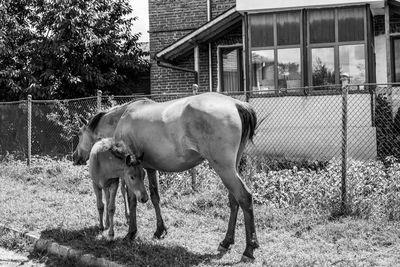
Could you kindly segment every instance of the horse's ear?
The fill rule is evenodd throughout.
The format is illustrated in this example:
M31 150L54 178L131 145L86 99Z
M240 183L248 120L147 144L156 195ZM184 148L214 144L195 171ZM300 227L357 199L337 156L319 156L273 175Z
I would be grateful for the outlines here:
M143 155L139 157L137 157L133 155L128 154L125 159L126 163L126 165L131 166L137 166L141 164L143 157Z
M125 156L125 152L122 147L122 146L118 144L120 143L114 143L110 148L110 152L116 157L120 159L123 159Z
M84 125L87 125L88 124L88 120L87 120L81 116L79 118L80 122Z
M137 160L140 164L141 163L143 162L144 154L143 152L138 158L137 156Z

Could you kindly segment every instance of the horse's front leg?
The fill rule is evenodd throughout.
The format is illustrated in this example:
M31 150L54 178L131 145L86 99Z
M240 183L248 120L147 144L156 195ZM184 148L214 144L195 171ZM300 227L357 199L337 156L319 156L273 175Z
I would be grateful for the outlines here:
M127 190L127 193L129 205L129 226L127 235L125 236L124 240L131 240L135 239L137 232L136 210L137 204L137 200L135 195L129 190Z
M157 171L152 169L146 169L148 177L151 200L155 210L157 223L156 228L157 226L155 233L154 232L154 237L158 239L164 238L167 233L167 230L164 223L161 213L160 205L159 186Z
M124 203L125 218L126 218L127 223L129 223L129 216L127 204L126 194L127 190L125 181L122 178L121 181L121 191ZM128 205L129 207L129 202Z
M94 182L92 182L93 187L96 198L97 207L98 211L99 219L99 227L102 232L104 230L103 219L104 209L104 205L102 199L102 189Z
M230 216L229 220L228 227L225 238L224 239L220 244L218 248L220 252L224 253L230 249L230 245L234 244L235 235L235 231L237 218L239 206L238 202L237 202L232 193L229 193L228 198L229 198L230 212Z

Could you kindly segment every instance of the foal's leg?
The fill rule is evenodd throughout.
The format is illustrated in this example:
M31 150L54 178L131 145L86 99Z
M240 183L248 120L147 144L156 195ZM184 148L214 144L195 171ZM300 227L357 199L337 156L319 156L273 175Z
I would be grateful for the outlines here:
M127 207L127 200L126 195L127 193L125 181L122 178L121 180L121 191L124 203L125 218L126 218L127 223L129 223L129 215Z
M108 229L110 225L109 211L110 197L110 183L106 183L104 186L103 190L105 195L106 203L106 214L105 225L105 229Z
M102 232L104 229L103 221L104 205L102 199L102 189L94 182L92 182L93 187L96 198L97 206L99 217L99 227Z
M154 233L154 237L158 239L164 238L167 233L167 230L164 224L159 203L160 202L159 189L159 183L158 178L157 171L152 169L146 169L147 171L148 178L149 182L149 186L151 198L152 203L155 209L157 224L156 232Z
M109 221L110 225L108 233L108 237L112 239L114 236L114 223L115 205L116 195L118 190L119 180L120 179L117 179L111 183L108 189L110 194L109 202L107 206L108 210L107 211L109 217Z
M137 201L136 197L129 189L127 192L129 204L129 227L128 232L124 239L127 240L133 240L136 236L137 232L137 228L136 213Z
M224 184L228 189L238 203L242 210L244 215L246 236L246 246L245 250L243 254L242 260L254 260L253 250L259 247L259 246L256 234L255 227L253 208L253 204L252 195L247 187L242 180L237 172L235 167L233 165L231 168L221 167L221 165L214 164L216 172L219 174ZM236 210L231 208L231 215L227 232L227 236L232 236L233 232L231 229L234 229L233 218L237 216L235 216ZM228 239L226 238L222 243Z
M237 218L239 205L232 193L229 193L228 198L229 198L230 212L230 216L229 220L228 227L225 238L220 244L218 250L222 252L227 252L225 251L229 250L230 245L234 244L235 234L235 229Z

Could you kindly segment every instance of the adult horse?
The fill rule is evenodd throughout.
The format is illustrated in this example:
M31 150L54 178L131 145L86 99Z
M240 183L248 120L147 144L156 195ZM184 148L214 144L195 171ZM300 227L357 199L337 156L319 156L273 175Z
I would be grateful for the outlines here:
M207 93L175 100L159 103L146 99L133 102L126 106L124 112L119 120L114 133L115 140L122 140L135 155L143 155L143 166L148 169L173 172L187 170L197 165L206 159L218 174L229 191L230 215L226 236L218 248L223 251L229 249L230 245L234 244L235 229L239 205L243 209L245 223L246 237L246 246L242 259L245 260L254 259L254 249L259 247L256 235L253 210L252 196L249 190L240 177L237 170L240 158L248 140L252 139L257 123L256 114L249 104L217 93Z

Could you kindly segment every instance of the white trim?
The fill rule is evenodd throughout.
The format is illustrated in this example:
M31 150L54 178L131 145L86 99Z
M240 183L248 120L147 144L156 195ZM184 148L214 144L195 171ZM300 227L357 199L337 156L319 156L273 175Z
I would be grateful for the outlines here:
M323 7L328 6L349 5L360 4L383 5L384 0L282 0L278 1L274 0L236 0L236 7L239 12L245 12L261 10L266 11L299 8Z
M200 33L208 29L214 25L218 23L236 12L236 8L232 8L223 14L217 17L213 20L206 24L189 34L184 37L158 53L156 55L157 58L161 58L164 55L174 50L181 45L187 42L190 42L191 39Z

